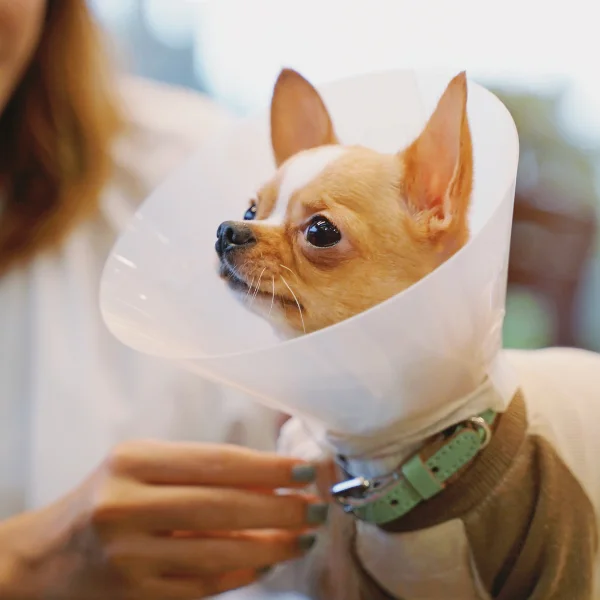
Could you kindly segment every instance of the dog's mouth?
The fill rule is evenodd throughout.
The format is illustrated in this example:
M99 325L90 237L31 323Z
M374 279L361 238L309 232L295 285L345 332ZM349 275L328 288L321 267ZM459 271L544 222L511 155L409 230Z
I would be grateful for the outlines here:
M235 291L244 292L248 291L250 288L249 284L242 278L238 274L235 269L224 261L220 261L219 272L219 276L226 281L229 287Z
M226 281L229 288L250 300L254 301L258 298L263 298L268 301L283 306L289 306L298 307L299 303L296 299L279 294L274 292L274 287L270 290L263 290L259 288L260 284L260 276L258 282L253 281L249 283L238 273L236 269L225 260L221 260L219 268L219 276ZM303 309L302 304L299 307Z

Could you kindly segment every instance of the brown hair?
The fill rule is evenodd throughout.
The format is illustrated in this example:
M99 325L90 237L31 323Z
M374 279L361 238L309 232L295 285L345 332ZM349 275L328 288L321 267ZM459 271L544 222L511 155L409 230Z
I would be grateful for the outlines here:
M31 63L0 118L0 180L4 185L5 197L0 219L0 275L12 267L23 263L40 251L56 247L76 224L96 211L100 192L112 170L111 147L121 124L121 116L99 31L84 0L49 0L42 36Z

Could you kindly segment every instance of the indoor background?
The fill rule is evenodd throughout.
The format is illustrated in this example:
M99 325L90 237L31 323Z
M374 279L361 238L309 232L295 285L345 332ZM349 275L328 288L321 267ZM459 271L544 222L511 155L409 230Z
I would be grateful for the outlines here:
M596 234L600 205L598 190L600 159L600 80L596 63L600 48L593 2L573 0L553 6L538 0L496 3L476 1L412 0L90 0L100 20L114 37L117 54L123 68L143 76L203 91L241 116L266 105L277 71L284 65L296 68L315 82L366 71L398 67L454 66L497 93L512 112L520 134L521 152L513 232L505 336L506 346L531 348L552 345L578 346L600 351L600 245Z

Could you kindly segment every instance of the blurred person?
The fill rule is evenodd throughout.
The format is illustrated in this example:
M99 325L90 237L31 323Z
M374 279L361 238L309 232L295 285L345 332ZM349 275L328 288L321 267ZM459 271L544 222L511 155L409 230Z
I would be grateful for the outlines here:
M97 32L84 0L0 0L0 425L0 598L27 600L48 597L57 600L201 599L256 582L268 567L305 554L315 543L314 529L327 517L327 506L311 495L275 493L280 487L302 489L318 477L314 465L273 454L277 416L242 397L160 361L125 348L105 329L98 308L99 281L104 262L117 235L140 203L204 136L227 124L228 116L200 95L134 79L113 80ZM399 593L407 584L417 590L442 586L444 594L462 584L472 591L471 555L467 547L440 543L438 527L410 530L394 535L360 523L349 556L311 554L312 562L326 565L322 583L328 599L424 597L421 592ZM278 590L306 589L312 563L299 560L297 569L282 569L262 585L232 593L236 599L265 600ZM528 573L550 588L554 579L511 559L510 569L502 567L499 578ZM522 554L537 560L538 545L526 545L536 551ZM502 597L516 597L509 581ZM542 385L534 372L527 385ZM478 597L488 596L477 579ZM567 380L557 366L555 378ZM440 523L454 528L457 520ZM340 525L334 517L329 529Z
M262 568L302 554L315 542L311 530L325 519L324 504L303 494L275 495L277 487L302 487L315 478L315 467L267 452L274 448L275 415L234 394L120 345L104 327L98 308L98 287L102 267L117 234L147 194L207 134L226 123L229 117L201 95L132 79L113 82L98 32L83 0L0 0L0 447L0 598L19 598L200 598L254 582Z

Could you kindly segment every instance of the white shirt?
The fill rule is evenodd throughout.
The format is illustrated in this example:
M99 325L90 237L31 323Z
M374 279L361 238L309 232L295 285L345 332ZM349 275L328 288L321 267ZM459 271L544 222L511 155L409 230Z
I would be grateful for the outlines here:
M99 217L77 227L57 253L40 255L22 270L14 270L0 280L0 519L21 511L49 503L77 485L119 441L136 438L156 438L240 443L262 449L275 448L274 414L235 392L222 389L171 365L125 348L107 331L98 309L98 292L101 270L117 234L138 204L176 166L190 154L203 136L227 122L230 117L202 95L130 78L123 82L123 94L132 127L116 146L117 172L105 191Z

